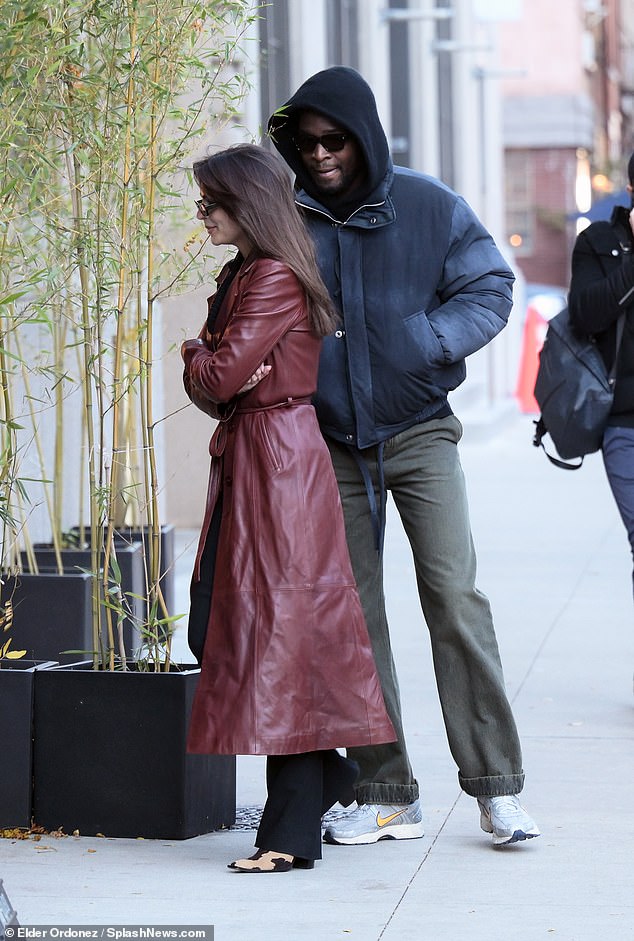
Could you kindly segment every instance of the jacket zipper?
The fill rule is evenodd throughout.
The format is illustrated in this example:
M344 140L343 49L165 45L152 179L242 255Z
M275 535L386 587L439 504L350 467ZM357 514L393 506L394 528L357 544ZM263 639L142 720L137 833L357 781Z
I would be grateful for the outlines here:
M311 206L303 203L296 198L294 203L304 209L322 215L331 222L336 225L341 226L345 225L358 213L363 210L380 207L386 204L386 200L372 204L365 204L361 206L346 219L344 220L338 220L329 213Z

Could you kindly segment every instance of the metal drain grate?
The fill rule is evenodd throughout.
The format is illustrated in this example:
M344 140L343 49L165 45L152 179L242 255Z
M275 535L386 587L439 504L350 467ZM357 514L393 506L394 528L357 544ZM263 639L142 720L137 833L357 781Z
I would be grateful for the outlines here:
M262 812L262 806L237 807L236 814L236 822L228 829L235 830L257 830ZM344 810L329 810L322 819L322 822L324 827L335 821L345 815L348 812Z

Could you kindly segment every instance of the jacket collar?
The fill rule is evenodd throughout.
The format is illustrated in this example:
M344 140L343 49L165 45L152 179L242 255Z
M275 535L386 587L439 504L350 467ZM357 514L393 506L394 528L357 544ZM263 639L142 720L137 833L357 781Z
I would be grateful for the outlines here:
M325 206L302 189L296 190L295 201L297 205L314 213L322 215L330 222L339 226L353 226L366 229L384 226L394 222L396 218L396 212L390 194L394 173L391 162L381 183L367 199L344 220L338 218Z

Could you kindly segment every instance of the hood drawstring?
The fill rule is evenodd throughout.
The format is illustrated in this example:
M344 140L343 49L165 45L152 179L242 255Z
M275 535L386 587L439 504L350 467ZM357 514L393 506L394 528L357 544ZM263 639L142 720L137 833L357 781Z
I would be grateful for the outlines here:
M386 509L387 495L384 476L384 442L380 442L377 446L378 490L378 504L374 486L368 465L359 449L351 445L347 446L357 464L362 475L370 507L371 516L375 539L375 548L380 557L383 551L386 523Z

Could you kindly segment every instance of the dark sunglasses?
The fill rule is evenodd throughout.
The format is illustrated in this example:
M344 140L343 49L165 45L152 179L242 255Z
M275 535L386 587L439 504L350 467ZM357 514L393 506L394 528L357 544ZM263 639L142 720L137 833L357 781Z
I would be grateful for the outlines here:
M220 205L218 202L213 202L202 199L194 200L194 201L197 208L200 212L203 217L207 217L212 211Z
M324 149L330 153L340 152L345 146L350 136L349 134L338 132L330 132L320 136L316 136L308 134L298 134L294 141L295 145L300 152L307 155L312 154L318 145L321 145Z

